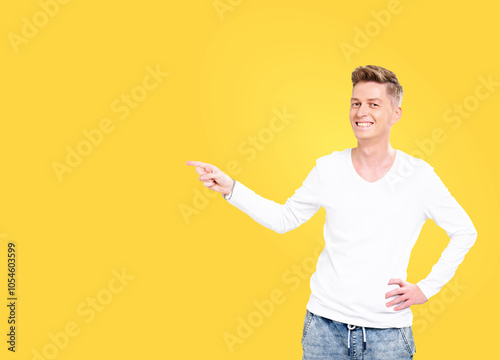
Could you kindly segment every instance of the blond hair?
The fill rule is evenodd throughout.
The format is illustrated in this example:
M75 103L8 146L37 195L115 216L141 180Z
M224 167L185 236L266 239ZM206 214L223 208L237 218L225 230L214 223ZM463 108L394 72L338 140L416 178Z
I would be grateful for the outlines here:
M386 84L387 95L391 98L393 106L396 107L401 106L403 95L403 89L396 76L393 72L380 66L370 65L360 66L353 71L351 76L353 87L360 82L374 82L384 84Z

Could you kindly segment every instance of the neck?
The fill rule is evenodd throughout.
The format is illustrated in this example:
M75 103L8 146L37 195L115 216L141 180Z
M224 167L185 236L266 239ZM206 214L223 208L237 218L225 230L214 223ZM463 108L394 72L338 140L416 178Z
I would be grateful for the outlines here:
M390 142L366 142L358 140L357 144L357 148L353 149L353 156L359 163L364 164L369 166L374 165L380 165L384 164L388 162L391 163L395 155L396 151L391 146Z

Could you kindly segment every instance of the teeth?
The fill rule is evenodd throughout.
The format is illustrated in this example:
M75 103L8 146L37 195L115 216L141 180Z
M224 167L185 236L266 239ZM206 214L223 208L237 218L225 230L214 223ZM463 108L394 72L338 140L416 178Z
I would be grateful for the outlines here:
M368 127L372 125L372 123L364 122L357 122L356 124L359 126L364 127Z

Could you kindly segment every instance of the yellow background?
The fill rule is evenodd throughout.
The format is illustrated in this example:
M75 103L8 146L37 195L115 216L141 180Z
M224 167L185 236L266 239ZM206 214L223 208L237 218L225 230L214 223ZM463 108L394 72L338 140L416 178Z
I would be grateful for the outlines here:
M325 214L322 208L308 223L282 236L261 226L217 195L209 197L187 160L210 162L225 171L231 160L238 165L236 178L261 195L282 204L299 187L319 156L357 145L348 121L351 71L358 65L375 64L394 70L404 88L403 119L392 129L391 146L410 153L420 148L417 142L430 141L434 129L441 129L446 140L432 143L423 158L430 163L472 219L480 235L456 274L454 287L413 308L417 360L489 357L498 336L498 308L499 244L496 223L499 217L498 116L499 86L493 88L488 97L475 103L473 97L481 77L500 82L497 4L482 0L468 3L401 0L385 26L374 24L376 14L386 13L395 5L385 1L332 2L328 1L251 1L221 0L227 7L217 12L212 1L72 1L60 5L32 37L14 47L11 34L22 35L23 18L43 24L39 1L3 2L0 14L1 53L0 214L0 258L2 297L0 314L1 358L35 359L35 352L59 359L206 359L300 359L302 326L309 293L309 271L294 291L284 279L294 267L308 265L320 241ZM414 283L426 276L448 242L445 232L430 221L425 224L408 268L408 281ZM17 353L7 351L6 265L7 243L16 242L18 259ZM82 131L98 128L101 119L111 119L114 129L59 182L52 163L64 163L68 146L74 149L85 138ZM229 347L223 334L237 335L238 319L247 319L274 292L281 292L282 300L248 337ZM241 151L250 148L248 138L266 132L275 111L285 110L296 117L250 158ZM134 91L146 97L123 120L111 104ZM467 100L473 108L456 128L442 118L446 112ZM149 67L168 73L153 91L139 92ZM89 323L77 310L97 296L106 303ZM109 292L113 271L123 271L133 278L115 294ZM355 45L357 30L371 33L357 52L346 58L340 44ZM65 343L62 333L70 323L80 330ZM62 341L58 349L49 334Z

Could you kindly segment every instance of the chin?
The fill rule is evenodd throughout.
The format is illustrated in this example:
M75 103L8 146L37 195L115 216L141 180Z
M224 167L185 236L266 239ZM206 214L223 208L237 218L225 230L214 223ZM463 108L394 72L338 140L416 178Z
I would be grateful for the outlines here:
M364 134L354 133L355 137L359 140L365 140L374 138L376 137L372 134Z

